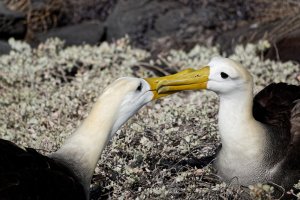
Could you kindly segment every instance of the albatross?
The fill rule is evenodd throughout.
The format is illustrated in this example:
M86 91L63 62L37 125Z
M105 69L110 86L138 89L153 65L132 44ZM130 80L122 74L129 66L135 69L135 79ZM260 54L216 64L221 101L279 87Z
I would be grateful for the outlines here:
M273 83L269 85L253 97L253 79L251 74L239 63L231 59L220 57L215 57L210 61L208 65L198 70L189 69L190 73L187 73L176 80L163 80L158 85L158 93L173 92L183 90L190 90L205 89L213 91L218 94L220 103L218 115L218 125L222 146L217 155L214 165L218 171L220 177L229 182L236 177L241 185L251 185L257 183L275 183L282 186L286 189L289 189L300 180L300 86L293 85L289 85L285 83Z
M109 86L97 100L88 116L79 127L64 143L58 150L49 156L45 156L30 148L21 148L9 141L0 139L0 199L10 200L27 199L52 200L83 200L89 198L89 187L94 170L102 152L108 141L121 126L144 105L153 99L157 99L172 93L164 93L158 94L155 89L158 82L162 80L176 78L174 75L157 78L150 78L146 79L125 77L117 80Z

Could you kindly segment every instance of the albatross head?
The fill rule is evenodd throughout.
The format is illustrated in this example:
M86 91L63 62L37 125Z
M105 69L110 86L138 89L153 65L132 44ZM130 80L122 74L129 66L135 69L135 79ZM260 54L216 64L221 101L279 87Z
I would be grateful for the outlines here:
M114 123L111 133L113 133L124 123L133 115L144 105L154 99L158 98L164 95L158 95L155 90L151 90L151 86L145 79L139 78L124 77L118 79L112 84L108 87L100 98L102 103L100 104L105 104L111 110L115 110Z
M190 73L187 73L175 80L167 80L161 81L158 85L158 93L168 93L182 90L186 90L205 89L211 90L221 95L229 94L244 90L252 87L252 77L250 73L239 63L230 59L221 57L215 57L209 62L207 66L200 68L202 69L196 70L190 69Z
M207 85L207 89L214 91L217 93L222 94L229 94L240 90L244 90L249 84L252 85L252 77L250 73L239 63L230 59L226 58L218 57L214 57L208 64L210 71L208 78Z
M137 78L127 77L119 78L108 87L100 97L98 101L94 106L99 108L92 109L92 111L102 111L102 114L105 113L105 122L112 125L111 134L115 133L119 127L129 119L133 115L144 105L152 100L160 98L169 95L175 92L164 92L158 93L157 88L157 84L162 81L169 80L174 80L187 73L191 71L185 69L184 71L173 75L161 77L149 78ZM96 116L100 114L95 114Z

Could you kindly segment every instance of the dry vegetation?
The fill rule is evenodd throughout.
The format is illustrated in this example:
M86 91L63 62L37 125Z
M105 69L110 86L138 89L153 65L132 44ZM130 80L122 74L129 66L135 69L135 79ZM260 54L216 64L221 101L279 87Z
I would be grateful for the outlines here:
M99 185L103 188L101 196L113 199L236 199L250 197L269 199L274 188L261 185L248 188L233 187L220 181L215 174L211 164L203 168L201 166L207 156L214 155L215 151L219 144L217 121L218 100L216 95L210 92L183 92L151 103L146 106L119 130L103 153L93 180L93 189ZM122 76L133 76L132 66L147 58L150 65L161 62L161 60L151 60L148 52L130 47L128 39L124 38L111 44L103 43L99 46L83 46L63 48L63 42L55 39L48 40L45 44L41 44L37 49L31 49L27 44L10 40L13 50L10 54L0 57L0 138L11 140L22 146L37 148L42 152L46 154L56 150L68 135L72 133L87 114L96 98L110 82ZM238 46L234 54L229 57L239 60L251 71L255 78L256 92L269 83L282 81L298 85L296 78L300 66L290 62L285 63L263 60L258 56L269 44L262 42L256 45ZM175 66L179 69L190 67L197 67L208 62L212 56L218 55L218 47L208 48L201 46L196 46L189 52L171 50L163 59L170 66ZM141 77L154 76L151 71L140 67L134 74Z

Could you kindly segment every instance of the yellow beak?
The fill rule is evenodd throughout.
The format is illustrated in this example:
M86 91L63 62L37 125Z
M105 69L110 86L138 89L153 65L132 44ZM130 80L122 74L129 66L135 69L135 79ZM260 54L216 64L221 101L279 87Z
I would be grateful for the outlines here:
M175 74L167 76L156 78L145 78L145 79L149 84L151 89L154 94L153 99L157 99L161 97L169 95L179 91L186 90L193 90L206 89L210 70L209 66L206 66L198 70L196 70L191 68L187 69Z
M183 79L182 76L189 74L195 71L195 70L190 68L177 73L172 75L161 77L147 78L143 79L146 80L150 86L150 89L153 93L154 94L153 99L157 99L174 93L180 91L180 90L161 91L159 92L160 87L164 88L164 85L161 84L167 83L165 84L175 82L179 80Z
M206 89L210 70L209 66L206 66L198 70L192 69L191 68L172 75L159 78L153 78L145 79L150 85L154 93L154 99L160 98L160 97L169 95L179 91L188 90L195 90Z

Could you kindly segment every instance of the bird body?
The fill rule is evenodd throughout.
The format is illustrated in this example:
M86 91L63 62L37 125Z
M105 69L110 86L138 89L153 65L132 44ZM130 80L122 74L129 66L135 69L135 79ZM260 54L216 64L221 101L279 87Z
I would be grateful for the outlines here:
M30 148L23 149L17 146L12 142L0 139L0 150L1 154L0 159L0 200L14 200L33 199L54 200L52 199L81 200L86 199L86 194L83 186L80 181L70 169L70 168L55 160L42 155L35 150Z
M267 171L268 179L286 188L290 188L300 180L300 160L299 162L300 155L297 153L300 152L300 86L290 85L283 83L273 83L266 87L255 96L253 100L253 117L258 121L262 123L267 130L267 141L268 143L265 156L266 167L270 170Z
M224 64L224 60L220 58L213 59L208 65L210 66L210 71L209 80L207 85L207 89L214 91L219 95L220 103L218 117L218 122L220 137L221 137L222 147L218 154L214 164L218 171L218 174L225 180L230 181L236 177L241 185L249 185L258 182L266 182L269 178L267 175L268 168L265 160L266 155L268 155L268 136L267 128L260 122L254 119L252 114L253 98L253 82L251 74L241 66L230 60L226 60L226 64ZM220 74L223 72L229 76L224 78Z
M49 157L42 155L33 149L29 148L23 149L17 146L12 142L0 139L0 200L28 200L32 200L36 199L41 200L78 200L89 199L89 187L94 170L102 152L108 141L121 126L144 105L153 99L156 99L169 94L158 94L155 88L159 80L164 79L177 78L173 76L166 76L159 78L150 78L146 79L125 77L117 80L108 87L98 99L87 118L83 122L80 126L65 142L56 152L52 153Z
M218 117L218 125L222 146L217 155L214 165L218 171L218 173L225 181L232 182L233 179L237 179L239 184L246 185L260 183L273 182L289 190L300 178L300 86L288 85L284 83L272 84L268 86L253 98L253 82L251 74L239 63L229 59L220 57L216 57L211 60L206 67L199 70L193 70L176 80L166 80L161 82L158 86L158 92L174 92L179 90L202 89L207 89L215 92L219 95L220 103Z

